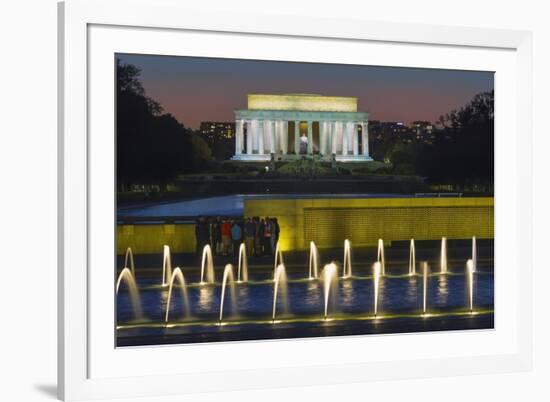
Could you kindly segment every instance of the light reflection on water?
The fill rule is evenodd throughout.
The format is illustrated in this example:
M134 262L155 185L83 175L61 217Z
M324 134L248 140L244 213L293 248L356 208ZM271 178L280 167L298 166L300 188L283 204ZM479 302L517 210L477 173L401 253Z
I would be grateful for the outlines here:
M378 311L379 313L384 311L386 305L387 308L387 303L385 303L386 295L387 291L386 290L388 279L384 277L381 277L379 282L378 297Z
M245 283L241 283L236 285L237 301L237 307L238 311L246 311L250 309L252 302L253 304L253 300L250 296L249 287Z
M198 297L195 308L195 311L199 312L203 311L207 312L212 310L215 301L217 301L217 297L214 297L217 289L211 286L202 286L198 288Z
M410 311L417 311L422 308L422 278L417 276L402 278L383 277L380 281L379 296L379 310L382 315L405 310ZM373 310L373 279L354 279L339 280L334 297L335 308L329 311L349 314L370 314ZM428 279L427 309L461 308L466 306L467 301L465 297L465 275L432 275ZM288 282L288 300L289 312L296 316L310 316L322 314L324 302L321 282L317 280L302 280ZM239 316L271 317L273 298L273 282L236 284L238 306L237 311ZM197 319L209 320L219 313L220 286L190 286L188 289L192 315ZM168 292L167 288L151 287L150 283L143 281L139 286L144 315L154 321L161 320L165 312ZM476 306L493 306L494 285L492 273L476 273L474 283L474 302ZM131 299L126 291L122 291L117 298L117 320L124 322L133 318ZM171 317L183 316L183 307L181 298L177 292L172 297Z
M413 277L408 278L407 284L408 283L405 294L405 298L408 303L413 303L417 301L418 299L418 284L417 277L415 276L411 276Z
M355 292L353 290L353 286L352 281L348 280L342 280L341 283L340 294L339 305L343 307L346 306L353 305Z
M169 288L167 287L162 287L160 293L160 303L163 309L166 309L168 298Z
M320 283L317 281L311 281L313 282L308 282L308 284L305 298L304 300L305 304L312 305L316 305L320 303L321 301L321 290Z
M446 275L439 275L438 281L437 292L437 300L438 304L444 305L447 304L449 296L448 280L448 276Z

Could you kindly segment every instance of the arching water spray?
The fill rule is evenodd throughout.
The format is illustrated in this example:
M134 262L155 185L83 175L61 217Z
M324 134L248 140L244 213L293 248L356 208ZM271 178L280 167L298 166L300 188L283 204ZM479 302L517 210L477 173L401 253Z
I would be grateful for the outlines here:
M164 245L163 248L163 270L162 285L164 286L168 286L169 281L172 275L172 268L171 257L170 248L168 245Z
M378 240L377 260L379 262L380 262L381 275L385 275L385 259L384 244L382 238Z
M344 250L343 269L343 273L342 277L347 278L351 277L352 273L351 256L351 244L349 240L345 238L344 245Z
M116 286L116 294L118 295L119 290L122 280L126 283L128 287L132 305L133 310L135 318L142 318L142 310L138 287L134 277L130 269L124 267L120 273L117 279Z
M318 265L319 255L318 250L316 244L312 241L310 241L309 265L309 278L310 280L316 278L318 278Z
M133 253L131 247L127 247L126 253L125 255L124 268L129 267L135 279L135 270ZM127 264L130 263L130 265Z
M171 303L171 298L174 284L177 279L180 286L181 292L182 301L184 308L184 314L187 318L190 315L189 302L186 283L182 272L180 268L176 267L173 272L169 285L168 297L167 302L165 317L165 323L168 323Z
M281 264L277 266L275 273L274 290L273 297L272 320L275 321L278 296L279 292L283 302L283 308L286 313L288 308L287 283L287 279L286 270L284 264Z
M421 264L422 275L423 283L423 314L426 314L427 310L427 302L428 282L429 266L427 262L424 260Z
M473 272L476 272L477 270L477 240L475 236L473 236L472 239L472 258L473 268Z
M231 296L232 312L234 313L236 310L236 298L235 285L233 271L233 264L227 264L224 269L222 285L221 289L220 308L219 321L222 322L223 314L224 302L227 284L229 282L231 289Z
M442 237L441 242L440 264L440 270L441 274L447 274L448 272L447 259L447 239L446 237Z
M274 262L274 280L275 278L275 273L276 269L279 264L284 264L282 251L280 249L280 242L277 242L275 251Z
M202 255L201 264L201 275L200 284L209 283L213 283L215 279L214 278L214 269L212 253L211 247L208 244L204 246Z
M248 271L247 252L245 243L241 243L240 247L239 248L238 271L237 280L239 283L242 282L247 282L248 280Z
M328 306L332 287L336 285L337 281L337 267L335 263L331 263L324 266L322 273L323 286L324 302L324 319L326 319L328 314Z
M374 297L374 316L376 317L378 313L378 303L379 289L380 279L382 272L382 264L379 260L373 264Z
M468 300L469 308L470 312L473 312L473 302L474 280L474 263L472 259L468 259L466 263L466 274L467 278L468 294Z
M323 294L325 298L325 320L327 319L328 309L328 304L330 296L330 292L333 285L335 286L338 279L338 268L335 263L331 262L332 263L326 265L323 269L322 275L323 279Z
M415 248L415 244L414 239L410 239L410 246L409 265L409 275L411 275L411 276L416 274L416 261Z

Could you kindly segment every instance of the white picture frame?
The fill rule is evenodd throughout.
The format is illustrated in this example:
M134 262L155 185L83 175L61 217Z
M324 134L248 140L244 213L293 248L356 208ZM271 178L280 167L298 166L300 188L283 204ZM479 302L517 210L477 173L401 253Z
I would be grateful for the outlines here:
M532 227L531 204L532 185L531 172L531 80L532 38L530 32L373 22L366 20L324 20L303 16L258 15L237 11L220 15L199 8L189 9L178 0L107 1L72 0L59 4L59 238L58 387L59 397L65 400L166 395L184 393L351 382L374 380L530 370L532 358L531 329ZM103 258L112 259L112 250L102 246L100 238L111 241L105 232L112 223L113 160L100 166L94 162L114 141L108 134L114 126L114 120L109 118L114 102L101 80L112 66L107 65L108 55L118 51L166 54L178 54L178 41L183 35L193 39L186 51L198 55L269 58L271 53L290 60L335 61L334 52L321 57L312 50L302 55L292 49L305 41L314 49L318 45L343 49L341 59L356 46L377 50L368 62L402 66L486 69L496 66L495 192L496 236L500 245L495 247L495 263L504 274L495 278L495 330L411 335L352 337L338 338L343 349L369 351L368 355L335 353L335 339L265 341L209 345L114 349L112 321L104 313L113 310L114 298L99 299L96 295L112 286L112 272L93 268ZM414 336L414 343L437 345L457 341L452 353L429 350L405 353L405 343ZM211 368L200 356L222 354L232 363ZM183 356L190 363L187 369L168 364L160 366L157 361L181 360L167 356ZM411 51L411 57L403 62L386 50L393 47ZM444 56L437 63L415 56L431 50ZM268 344L273 358L258 359L259 354L266 353ZM220 43L224 38L232 38L224 48ZM95 217L106 215L98 224Z

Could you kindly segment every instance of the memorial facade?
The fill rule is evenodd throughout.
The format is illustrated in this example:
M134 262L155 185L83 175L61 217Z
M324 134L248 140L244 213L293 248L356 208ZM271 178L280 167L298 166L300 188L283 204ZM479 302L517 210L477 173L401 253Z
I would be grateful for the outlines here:
M232 159L246 161L269 161L272 157L276 160L294 160L302 157L350 162L373 160L369 155L368 126L368 112L357 112L357 97L324 96L315 94L248 94L248 108L235 110L236 129L235 154Z

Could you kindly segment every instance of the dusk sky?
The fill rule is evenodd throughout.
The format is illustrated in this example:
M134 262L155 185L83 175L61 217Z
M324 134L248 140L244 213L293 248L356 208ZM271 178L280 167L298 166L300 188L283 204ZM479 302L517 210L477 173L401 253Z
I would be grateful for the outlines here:
M478 93L492 90L494 86L494 76L492 72L384 67L348 65L241 60L233 59L184 57L118 54L122 62L132 64L141 69L141 81L147 95L160 103L166 112L171 114L187 127L198 129L201 121L234 121L233 109L246 108L246 95L250 93L314 93L333 96L354 96L358 98L359 111L368 111L370 120L410 122L416 120L437 121L439 116L464 105Z

